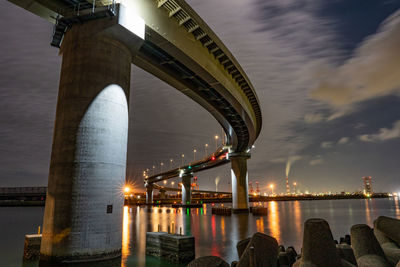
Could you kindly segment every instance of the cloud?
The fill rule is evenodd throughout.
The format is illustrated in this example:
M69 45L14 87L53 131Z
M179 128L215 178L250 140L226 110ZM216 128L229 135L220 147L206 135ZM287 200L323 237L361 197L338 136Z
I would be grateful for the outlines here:
M356 108L355 104L372 98L398 93L400 88L400 11L397 11L380 25L378 32L370 37L364 40L355 51L354 55L343 64L339 66L327 65L319 68L317 76L319 82L317 86L310 94L312 98L328 103L334 108L334 112L327 120L331 120L352 112Z
M321 158L317 158L312 160L308 163L312 166L319 165L324 163L324 160Z
M299 155L292 155L294 156L285 157L281 157L273 159L270 160L271 163L285 163L289 161L293 164L295 162L302 159L303 157Z
M344 144L348 143L349 139L349 137L343 137L339 139L338 144Z
M334 143L329 141L325 141L321 143L321 147L324 148L331 148L333 144Z
M274 158L276 159L271 159L270 162L275 163L285 163L287 160L287 158Z
M256 143L257 148L253 153L253 159L249 164L258 169L266 161L276 163L284 162L290 152L297 153L314 142L312 135L308 135L293 129L294 124L305 121L305 114L315 114L320 104L308 97L309 90L315 82L313 75L316 66L323 61L327 61L341 53L335 49L340 46L335 42L336 34L329 19L322 18L317 14L316 9L322 9L322 3L317 1L306 1L301 4L293 0L284 1L280 0L249 0L245 1L237 0L187 0L191 5L217 34L237 58L241 65L248 75L254 86L262 106L263 120L268 122L268 126L263 129ZM309 122L315 122L320 119L320 115L306 117ZM251 40L251 45L246 45L246 40Z
M385 128L381 128L378 133L374 134L368 134L360 135L359 138L361 141L368 142L372 142L383 141L396 138L400 138L400 120L394 122L392 127L391 129Z
M324 116L322 114L314 113L316 114L309 113L304 116L304 118L305 122L309 124L318 123L324 120Z

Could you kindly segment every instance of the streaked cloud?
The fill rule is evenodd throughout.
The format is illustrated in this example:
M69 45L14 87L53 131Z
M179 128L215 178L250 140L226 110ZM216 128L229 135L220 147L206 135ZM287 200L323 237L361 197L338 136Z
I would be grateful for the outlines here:
M324 162L323 158L319 157L317 158L312 160L308 163L312 166L319 165L324 163Z
M355 110L355 104L373 98L398 93L400 88L400 12L399 10L382 23L377 33L369 37L362 42L355 51L352 57L345 61L342 65L336 66L332 64L321 67L318 73L319 79L318 86L311 93L312 98L328 103L333 107L334 111L328 120L336 119Z
M339 139L337 143L340 144L345 144L349 142L349 137L343 137Z
M325 141L321 143L321 147L324 148L331 148L333 144L334 143L329 141Z
M309 113L304 116L304 118L305 122L310 124L317 123L318 123L324 120L324 116L322 114L314 113L316 114L310 113Z
M372 134L368 134L360 135L359 138L361 141L368 142L372 142L385 141L390 139L399 138L400 138L400 120L399 120L394 123L393 124L391 129L385 128L381 128L378 133Z

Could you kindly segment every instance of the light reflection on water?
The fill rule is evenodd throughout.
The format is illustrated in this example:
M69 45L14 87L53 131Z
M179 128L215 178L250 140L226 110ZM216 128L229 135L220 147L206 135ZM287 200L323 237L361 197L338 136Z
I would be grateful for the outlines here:
M214 255L219 256L230 262L237 259L236 245L238 241L248 237L258 231L274 236L280 244L287 246L293 245L298 251L301 246L304 221L309 218L318 217L326 219L330 224L335 240L348 233L352 224L366 223L372 226L374 219L381 215L400 218L400 206L399 199L341 200L270 202L262 204L269 209L268 215L260 217L249 214L234 214L230 216L211 215L211 206L204 206L198 209L174 209L165 207L148 209L148 207L124 206L122 246L122 266L176 266L145 255L146 241L146 231L157 231L159 224L162 231L166 231L173 221L178 234L181 228L183 233L195 235L196 256ZM21 266L24 241L24 235L35 231L42 222L43 208L39 207L9 207L0 209L0 229L4 229L1 233L0 248L1 266ZM29 264L28 266L37 266L37 264Z
M232 214L232 216L211 215L211 206L205 205L198 209L175 209L163 207L150 209L145 207L133 207L131 213L128 212L129 222L136 230L130 233L129 255L123 255L123 266L157 266L157 262L163 266L180 266L178 265L165 265L154 258L145 256L145 231L157 231L159 223L162 231L166 231L169 225L174 222L177 234L181 226L185 234L195 235L196 257L208 255L220 256L229 262L237 260L236 243L258 231L274 236L280 244L287 246L291 245L300 251L302 239L304 221L309 218L318 217L326 219L330 224L335 239L348 234L351 226L358 223L366 223L372 226L373 220L382 215L400 218L400 210L398 199L369 199L365 200L342 200L277 202L273 201L263 204L268 210L268 216L254 216L250 214ZM137 226L146 224L147 228Z

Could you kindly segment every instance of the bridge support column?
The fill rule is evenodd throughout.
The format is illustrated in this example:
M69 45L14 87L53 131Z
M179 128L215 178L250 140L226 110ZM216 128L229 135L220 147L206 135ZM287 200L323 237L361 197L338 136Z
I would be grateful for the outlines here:
M62 63L54 132L42 236L40 256L42 262L51 262L58 266L61 262L102 260L121 256L123 207L123 192L121 187L125 182L128 132L128 106L130 79L131 53L124 45L96 34L100 31L97 22L81 24L76 24L66 34L60 52L62 56Z
M165 199L166 197L166 191L165 190L161 190L159 191L160 195L160 199Z
M249 153L232 153L228 155L231 162L231 168L232 190L232 209L234 213L239 213L243 212L248 213L249 211L248 185L247 161L250 157Z
M193 175L191 174L184 174L184 176L182 176L182 205L190 205L191 203L191 180L193 177Z
M146 188L146 204L152 204L153 202L153 186L149 185L147 185Z

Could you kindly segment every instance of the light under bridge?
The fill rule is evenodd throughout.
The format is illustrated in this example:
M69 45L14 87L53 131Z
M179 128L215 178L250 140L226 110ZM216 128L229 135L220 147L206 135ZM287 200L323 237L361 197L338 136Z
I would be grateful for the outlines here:
M122 212L123 198L119 188L125 183L126 165L130 75L130 67L132 63L151 73L183 93L209 111L222 126L227 136L226 149L215 151L213 155L192 166L184 166L179 170L172 170L150 177L146 180L149 190L152 184L177 175L182 177L184 190L186 177L190 177L191 173L215 167L230 162L232 167L232 193L233 209L237 211L248 211L247 172L247 160L250 156L249 152L261 131L262 121L260 106L254 89L249 79L239 64L223 43L191 7L184 0L127 0L123 1L47 0L8 0L55 25L51 45L58 47L63 58L62 63L51 160L41 247L41 260L57 262L80 261L118 257L121 253Z

